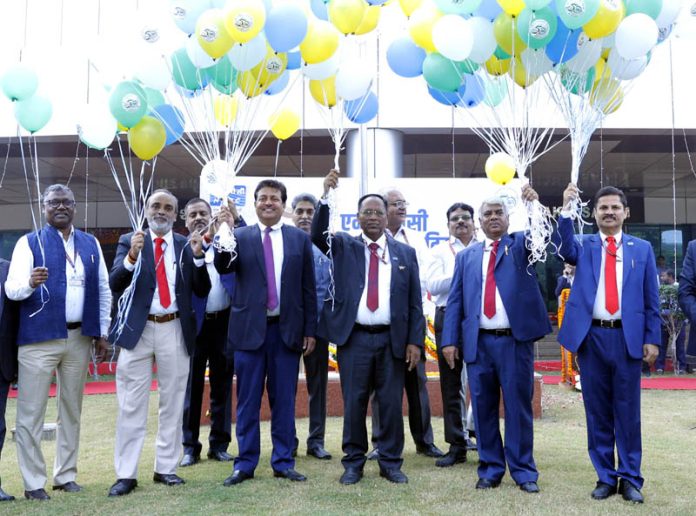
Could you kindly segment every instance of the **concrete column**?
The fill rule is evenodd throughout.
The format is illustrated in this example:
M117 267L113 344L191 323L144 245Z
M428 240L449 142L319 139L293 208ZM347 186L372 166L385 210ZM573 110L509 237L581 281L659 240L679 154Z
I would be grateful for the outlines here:
M361 178L360 196L364 194L370 190L370 178L398 178L403 177L403 133L392 129L370 128L362 127L358 130L352 130L348 133L346 146L347 166L347 177Z

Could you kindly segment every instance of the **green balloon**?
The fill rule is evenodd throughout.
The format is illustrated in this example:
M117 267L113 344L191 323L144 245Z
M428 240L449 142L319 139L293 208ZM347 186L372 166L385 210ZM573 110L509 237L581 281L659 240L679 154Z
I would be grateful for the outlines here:
M230 84L226 85L215 82L217 81L212 81L211 83L214 88L221 93L228 95L232 95L237 89L237 84L236 80Z
M433 52L427 55L423 63L423 75L426 81L431 87L439 90L452 92L457 91L462 81L462 74L458 69L457 64L436 52Z
M663 5L663 0L626 0L626 16L638 13L642 13L647 15L656 20L662 9Z
M164 96L160 91L149 87L145 87L146 96L147 102L149 108L153 108L166 103Z
M109 107L112 115L123 127L130 128L137 124L147 112L148 108L148 102L146 90L134 81L125 81L118 84L112 91L109 100Z
M581 73L576 73L569 69L565 65L561 65L559 72L560 74L561 82L566 89L570 92L577 95L582 95L590 91L594 83L595 73L596 75L595 67L591 67L587 72Z
M523 9L520 13L517 20L516 29L521 39L529 48L538 49L545 47L551 39L555 36L557 29L557 16L550 8L546 7L533 11L528 8Z
M171 61L172 77L175 83L185 89L195 91L202 88L202 80L201 72L192 62L187 53L185 48L181 48L173 53L171 57Z
M2 88L5 95L12 101L19 101L30 98L36 92L38 85L38 78L35 72L31 69L22 65L17 65L7 70L2 79Z
M599 9L600 5L600 0L555 0L558 16L567 28L573 30L583 26L593 18Z
M501 60L506 59L508 59L512 56L506 52L499 46L497 46L494 52L495 57Z
M472 13L477 10L483 0L435 0L435 3L440 11L446 14L452 14L463 15ZM375 4L380 5L383 3L381 2Z
M506 81L504 77L494 77L485 81L485 93L483 102L491 107L494 107L501 103L503 99L507 96L508 90Z
M18 101L14 105L15 117L20 126L32 134L43 128L48 122L52 115L52 102L47 98L39 95L35 95L27 99Z
M224 88L236 83L237 77L237 70L232 65L226 55L218 60L215 65L202 70L204 76L208 78L211 83L215 86L215 83Z
M470 59L465 59L467 60L454 62L460 74L472 74L481 66Z

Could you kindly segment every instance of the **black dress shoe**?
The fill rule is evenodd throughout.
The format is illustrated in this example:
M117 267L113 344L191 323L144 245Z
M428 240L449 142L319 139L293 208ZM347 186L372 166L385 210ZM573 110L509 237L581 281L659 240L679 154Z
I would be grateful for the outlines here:
M373 448L373 450L368 453L366 457L368 461L369 460L378 460L379 458L379 449L377 448Z
M297 456L297 450L298 452L297 448L294 448L291 453L291 455L293 458Z
M153 481L156 483L161 483L167 486L172 486L185 484L185 480L175 474L162 474L155 472L153 475Z
M380 476L388 480L393 483L401 484L404 483L408 483L408 479L406 475L398 468L392 468L384 469L380 468Z
M8 501L12 501L16 499L15 498L14 496L7 494L0 486L0 502Z
M644 499L639 489L632 485L631 483L624 479L620 479L618 487L618 491L622 496L624 500L635 503L643 503Z
M466 458L466 450L463 451L457 450L458 451L450 450L442 457L438 459L434 464L438 467L450 467L458 463L465 463L467 459Z
M108 494L109 497L120 496L126 495L130 493L134 490L137 485L137 479L118 479L111 487Z
M24 495L26 499L31 500L49 500L50 498L49 496L43 488L29 491L25 490Z
M491 480L483 478L479 478L479 479L476 484L475 488L478 489L490 489L497 488L500 484L500 480L494 481L496 480Z
M72 493L81 491L82 487L74 481L71 481L61 485L54 485L51 489L55 491L60 490Z
M323 460L328 460L332 459L332 455L326 450L321 446L318 446L307 449L307 456L312 456L318 459Z
M530 482L525 482L519 485L520 490L521 490L528 493L539 493L540 491L539 487L535 481L528 481Z
M273 476L277 478L284 478L288 479L292 481L303 482L307 480L306 476L301 474L295 470L291 468L281 471L273 470Z
M227 487L239 484L245 481L254 477L253 473L250 474L240 470L234 470L232 475L231 475L224 480L223 485Z
M419 454L434 458L439 458L444 456L444 453L432 443L428 444L418 445L416 447L417 454Z
M598 481L595 488L591 493L591 497L596 500L603 500L617 493L617 486L613 486L604 482Z
M208 450L207 455L208 459L214 460L220 462L230 462L235 458L230 454L223 450Z
M200 455L188 454L189 453L185 454L180 462L180 466L183 467L187 467L192 466L198 463L200 459Z
M362 479L363 473L363 469L358 468L347 467L344 472L340 478L339 482L344 485L350 485L358 483Z

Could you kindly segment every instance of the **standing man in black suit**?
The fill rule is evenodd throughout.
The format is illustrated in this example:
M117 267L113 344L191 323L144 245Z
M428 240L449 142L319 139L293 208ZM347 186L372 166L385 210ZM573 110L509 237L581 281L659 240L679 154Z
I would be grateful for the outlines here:
M311 240L306 233L281 221L287 199L287 190L280 181L262 180L254 191L255 208L259 223L235 230L236 247L234 252L216 252L215 265L220 274L234 272L236 281L228 332L228 344L234 352L235 371L237 378L237 415L236 432L239 454L235 461L233 473L224 482L224 486L233 486L253 477L260 457L260 411L263 392L266 386L271 410L271 434L273 446L271 461L274 476L295 481L305 481L306 477L294 469L295 461L292 455L295 437L295 403L300 357L311 353L314 349L317 320L317 305ZM222 207L218 217L232 225L232 216L227 207Z
M345 471L339 481L343 484L355 484L362 478L368 445L368 440L365 420L370 392L374 390L380 415L379 456L380 475L393 483L407 483L409 478L401 471L404 440L402 398L406 370L413 370L419 362L423 345L424 323L417 258L414 249L385 235L387 204L384 198L376 194L367 194L358 201L358 218L363 233L357 238L344 233L327 235L330 213L326 201L320 202L312 227L312 240L321 250L332 257L335 286L335 298L325 303L318 333L337 345L344 408L343 450L345 454L342 460ZM332 170L324 180L324 200L330 189L338 186L338 171Z
M153 481L170 486L183 484L184 480L175 474L182 448L182 420L190 357L193 352L196 334L195 316L192 307L192 294L202 297L208 296L211 284L204 262L201 234L195 233L188 239L171 231L178 213L178 201L168 190L160 189L153 192L146 202L147 231L138 231L121 236L109 280L113 292L121 293L135 281L132 302L125 324L120 333L113 327L109 339L121 348L118 359L116 380L119 409L117 421L114 460L117 480L110 489L109 496L128 495L137 485L138 462L145 438L153 366L156 361L159 396L159 416ZM135 280L132 273L140 259L140 272Z
M17 349L16 336L18 319L17 304L7 298L4 285L7 278L10 262L0 258L0 378L0 453L1 455L6 433L5 410L10 386L17 376ZM2 490L0 480L0 502L14 500L14 496L8 494Z

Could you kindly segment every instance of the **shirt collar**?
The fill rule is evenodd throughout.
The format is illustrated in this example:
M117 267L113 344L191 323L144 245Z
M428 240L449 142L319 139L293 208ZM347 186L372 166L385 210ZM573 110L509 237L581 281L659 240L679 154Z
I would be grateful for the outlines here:
M621 244L623 236L623 232L619 231L614 237L617 246ZM606 244L606 240L609 235L607 235L600 231L599 233L603 244Z
M384 233L375 241L374 241L368 237L365 233L362 233L361 237L367 246L368 245L372 243L376 243L379 247L381 249L385 249L386 243L386 234Z
M406 234L406 230L404 226L403 225L399 227L399 229L394 233L393 233L387 228L385 228L385 233L387 233L393 237L394 238L395 238L401 233L402 233Z
M461 240L453 236L449 236L449 241L450 245L455 246L459 246L463 248L466 248L476 243L477 241L475 237L471 237L473 238L469 241L469 244L465 245Z
M283 224L282 220L272 226L270 226L271 230L272 232L281 228ZM258 226L259 226L261 232L264 233L267 227L269 227L260 222L258 222Z
M172 245L173 239L173 235L172 230L170 230L163 236L162 237L167 245L168 246ZM153 242L154 243L156 238L161 238L150 229L150 235Z
M495 240L485 237L484 244L485 242L485 249L487 249L491 248L492 245ZM500 241L502 239L497 239L497 241Z

